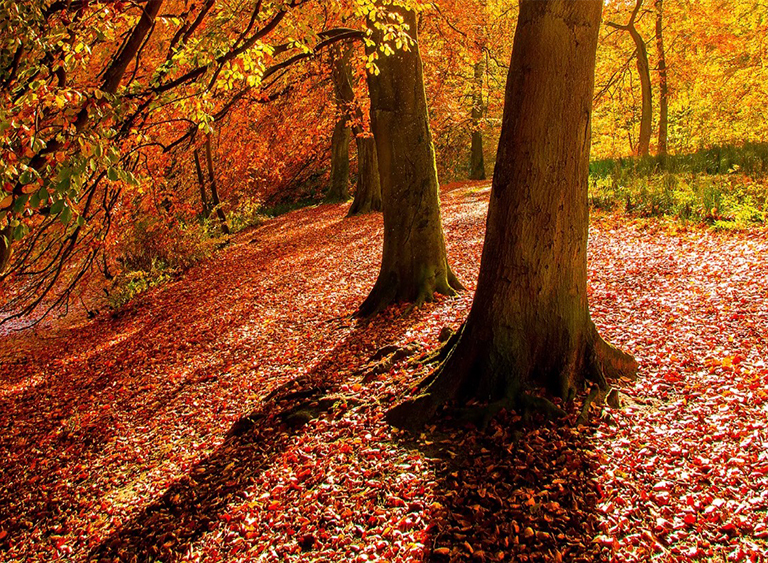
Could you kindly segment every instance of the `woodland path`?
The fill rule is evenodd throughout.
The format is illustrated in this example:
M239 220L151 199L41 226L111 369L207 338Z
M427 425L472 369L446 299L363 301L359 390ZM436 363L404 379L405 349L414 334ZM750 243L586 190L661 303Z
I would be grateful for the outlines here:
M768 555L768 233L721 234L611 216L597 216L590 231L590 287L593 316L604 336L638 355L641 380L625 388L626 408L595 416L588 427L526 426L507 412L482 433L445 420L418 440L392 431L382 420L384 408L398 400L426 371L403 362L364 383L358 370L381 345L435 346L441 326L457 327L468 311L480 256L489 188L486 182L447 185L442 194L448 252L455 272L470 290L455 298L443 298L404 317L400 306L364 323L350 316L375 280L380 254L381 216L345 219L346 204L295 211L233 238L231 245L175 282L142 295L114 316L0 337L0 560L275 561L589 561L764 560Z

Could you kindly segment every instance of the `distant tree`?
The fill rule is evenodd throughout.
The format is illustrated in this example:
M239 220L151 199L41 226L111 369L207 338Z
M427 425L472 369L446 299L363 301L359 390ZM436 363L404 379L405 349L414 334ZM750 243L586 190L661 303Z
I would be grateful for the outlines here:
M649 152L652 124L652 90L649 60L645 41L637 29L636 25L639 13L644 0L637 0L627 24L619 24L608 20L605 25L628 32L635 45L636 64L641 87L641 113L639 138L636 153L641 156L647 156Z
M560 412L556 406L529 393L542 386L565 400L573 398L580 384L591 380L598 395L608 391L608 379L622 375L633 376L637 366L635 359L603 341L590 317L587 294L588 178L591 115L596 49L603 0L522 0L507 84L501 134L487 220L487 229L475 299L466 323L444 349L444 362L423 384L423 393L389 410L388 420L398 427L417 428L430 418L441 404L452 399L466 401L474 398L490 402L489 413L503 406Z
M350 123L351 119L350 111L354 102L354 92L350 78L351 71L350 66L351 50L350 46L337 44L331 50L331 74L334 90L337 116L331 142L331 162L330 185L326 196L326 200L333 201L346 200L349 196L349 147L351 135Z
M668 148L668 124L669 120L668 115L669 111L668 88L668 79L665 50L663 36L664 20L663 15L664 11L663 0L655 0L656 19L655 26L656 45L657 49L659 80L659 119L658 142L658 154L663 156L667 154Z
M482 89L483 85L484 69L484 61L481 59L474 64L471 121L472 128L471 147L470 172L470 179L477 180L485 180L486 176L483 146L483 137L481 127L481 121L484 113Z

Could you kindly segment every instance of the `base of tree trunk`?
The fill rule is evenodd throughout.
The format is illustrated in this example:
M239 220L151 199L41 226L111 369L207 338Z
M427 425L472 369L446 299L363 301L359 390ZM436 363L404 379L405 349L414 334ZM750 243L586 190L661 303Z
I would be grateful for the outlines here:
M432 273L415 282L400 279L396 272L391 272L387 275L380 274L375 285L355 314L359 317L371 316L380 312L390 305L399 302L412 302L409 311L426 303L434 301L434 294L454 296L465 289L450 269L446 267L444 272L440 272L438 268L434 268Z
M439 408L450 401L457 401L460 405L477 398L486 404L464 411L464 418L471 418L483 428L501 409L513 409L526 418L536 413L552 418L564 416L565 412L550 401L534 394L524 381L510 379L507 375L513 371L508 365L503 372L487 378L489 367L485 361L490 351L490 339L484 344L464 333L464 325L448 343L450 350L441 349L437 357L446 358L435 371L429 375L419 384L420 394L397 405L386 413L386 419L392 426L415 432L421 430L428 421L433 418ZM624 378L636 380L638 365L634 357L612 346L603 339L590 321L583 358L575 364L583 367L577 372L563 370L557 395L565 401L571 401L578 383L593 382L594 395L588 397L579 422L583 422L590 404L608 395L611 389L607 381ZM505 380L504 392L488 397L486 386L479 393L477 381L488 380ZM466 339L471 342L461 342Z

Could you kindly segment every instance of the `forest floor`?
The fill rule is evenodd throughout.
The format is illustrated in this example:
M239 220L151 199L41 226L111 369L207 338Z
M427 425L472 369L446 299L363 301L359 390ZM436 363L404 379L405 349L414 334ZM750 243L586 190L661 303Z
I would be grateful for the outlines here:
M0 336L0 560L7 561L732 561L768 559L768 234L764 231L729 234L610 215L593 217L589 252L590 298L594 320L605 337L638 356L640 381L623 387L624 409L595 411L587 426L573 427L579 405L572 405L569 423L524 424L512 413L503 413L482 432L444 417L418 438L393 430L382 419L385 409L405 396L427 369L404 360L379 374L362 375L360 368L384 345L435 347L442 326L457 328L468 312L480 259L489 184L463 183L444 187L442 209L452 269L470 289L458 297L440 299L409 314L399 306L365 322L351 317L377 275L382 227L380 215L345 219L346 204L298 210L234 237L229 246L176 281L144 294L112 316Z

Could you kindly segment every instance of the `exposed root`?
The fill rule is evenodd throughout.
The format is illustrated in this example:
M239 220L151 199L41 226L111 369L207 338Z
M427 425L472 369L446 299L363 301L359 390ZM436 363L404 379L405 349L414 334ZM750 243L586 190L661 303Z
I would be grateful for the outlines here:
M608 391L596 385L591 388L586 398L579 416L576 421L576 426L584 425L587 422L592 405L596 404L601 405L604 401Z
M419 347L414 345L402 347L394 345L389 345L381 348L374 354L369 362L358 371L358 374L363 374L363 382L370 382L379 375L387 372L396 364L404 359L414 355L418 352Z
M522 393L518 399L520 406L521 413L524 419L529 419L536 415L542 415L548 419L553 420L565 417L567 414L564 410L545 398L527 393Z
M436 399L434 395L430 393L426 393L405 401L388 410L385 415L385 420L394 427L413 432L419 432L424 426L434 415L437 409L440 405L440 401Z
M637 379L638 364L635 357L615 347L604 340L599 334L593 324L593 339L592 346L595 360L599 363L603 374L606 380L616 380L623 379L634 381Z

